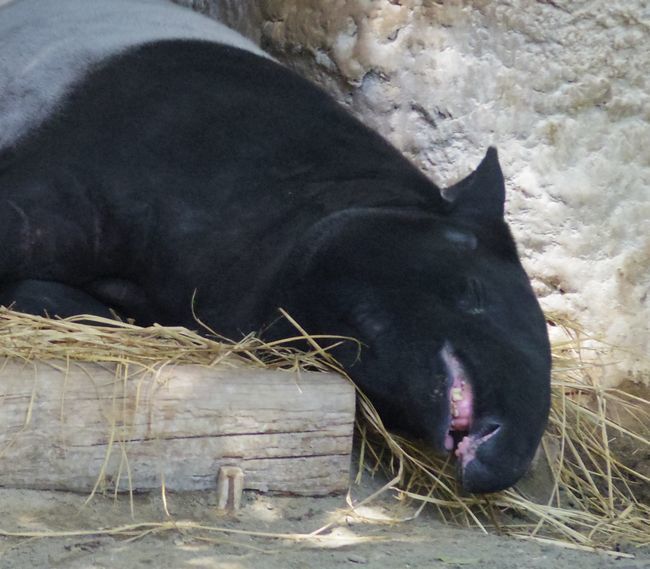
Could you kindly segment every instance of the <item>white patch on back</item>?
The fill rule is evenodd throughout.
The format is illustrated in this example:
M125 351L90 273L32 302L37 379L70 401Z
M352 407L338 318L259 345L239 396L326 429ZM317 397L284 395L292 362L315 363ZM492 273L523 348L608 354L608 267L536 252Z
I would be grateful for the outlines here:
M170 39L200 39L237 47L258 55L268 57L257 45L224 25L164 0L12 0L8 2L0 0L0 150L14 143L21 137L42 123L61 103L73 83L83 77L89 68L106 57L152 41Z

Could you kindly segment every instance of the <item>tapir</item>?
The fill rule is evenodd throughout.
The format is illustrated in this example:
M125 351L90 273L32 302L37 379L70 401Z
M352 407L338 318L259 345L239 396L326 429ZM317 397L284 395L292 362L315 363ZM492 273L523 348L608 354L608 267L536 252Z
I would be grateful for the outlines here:
M77 314L120 315L142 324L198 326L195 317L233 340L252 331L271 339L294 333L277 310L283 307L307 332L357 338L336 348L333 354L374 404L387 426L457 456L459 484L468 492L493 492L513 485L527 470L547 423L550 398L550 351L545 321L504 218L505 187L496 149L490 148L474 173L442 191L393 147L316 86L273 59L253 43L219 23L163 0L8 0L0 5L0 303L30 313L69 316Z

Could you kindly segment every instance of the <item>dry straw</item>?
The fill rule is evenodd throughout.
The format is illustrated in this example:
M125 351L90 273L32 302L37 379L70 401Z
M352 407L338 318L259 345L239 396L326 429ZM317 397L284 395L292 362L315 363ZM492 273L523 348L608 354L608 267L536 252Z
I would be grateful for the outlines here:
M563 329L568 340L554 346L553 401L549 426L539 461L548 465L542 496L525 484L507 491L483 497L464 495L457 487L452 460L431 455L423 447L387 432L369 401L360 393L358 425L359 457L357 480L381 471L389 479L383 488L358 504L348 497L349 508L344 515L363 517L361 507L385 492L393 492L401 504L411 507L405 519L416 517L427 505L449 523L577 549L618 552L619 547L650 546L650 506L639 498L642 487L648 488L650 478L635 470L615 450L621 440L631 442L634 447L648 450L649 401L614 388L604 388L599 381L604 359L614 355L615 349L597 342L573 323L553 316L550 323ZM180 328L154 326L147 328L97 318L83 319L51 320L0 309L0 355L10 358L95 362L116 364L117 374L124 373L124 368L154 371L169 362L229 366L248 365L290 369L340 370L328 351L344 338L310 336L285 313L297 330L296 338L266 344L252 334L235 344L213 333L211 338ZM161 523L137 524L95 531L64 532L78 536L101 533L131 538L179 528L179 521ZM325 542L336 521L309 534L266 534L261 537L318 543ZM194 529L210 533L256 533L183 521L182 531ZM0 535L16 537L57 537L59 533L29 533L0 530ZM301 353L290 347L291 340L302 339L311 348Z

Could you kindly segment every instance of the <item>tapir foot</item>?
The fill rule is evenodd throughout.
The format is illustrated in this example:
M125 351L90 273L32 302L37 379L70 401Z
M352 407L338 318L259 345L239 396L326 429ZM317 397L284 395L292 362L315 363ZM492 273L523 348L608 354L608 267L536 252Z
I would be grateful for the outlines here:
M9 283L0 286L0 305L12 308L17 311L42 316L58 316L64 318L81 314L89 314L114 319L116 315L110 308L79 288L58 282L28 279Z

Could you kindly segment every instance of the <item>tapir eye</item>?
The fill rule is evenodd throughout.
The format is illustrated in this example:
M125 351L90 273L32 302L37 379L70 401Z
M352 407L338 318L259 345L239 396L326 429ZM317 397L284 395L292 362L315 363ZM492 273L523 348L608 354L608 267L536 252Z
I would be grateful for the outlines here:
M486 307L486 294L484 285L478 278L470 277L466 282L466 288L459 302L459 308L469 314L480 314L484 312Z
M387 322L383 320L378 316L367 313L356 319L362 331L370 337L373 337L381 334L387 329Z
M372 303L368 302L362 302L355 306L352 315L351 323L359 333L360 331L364 338L372 338L383 333L388 327L389 321L380 308Z

